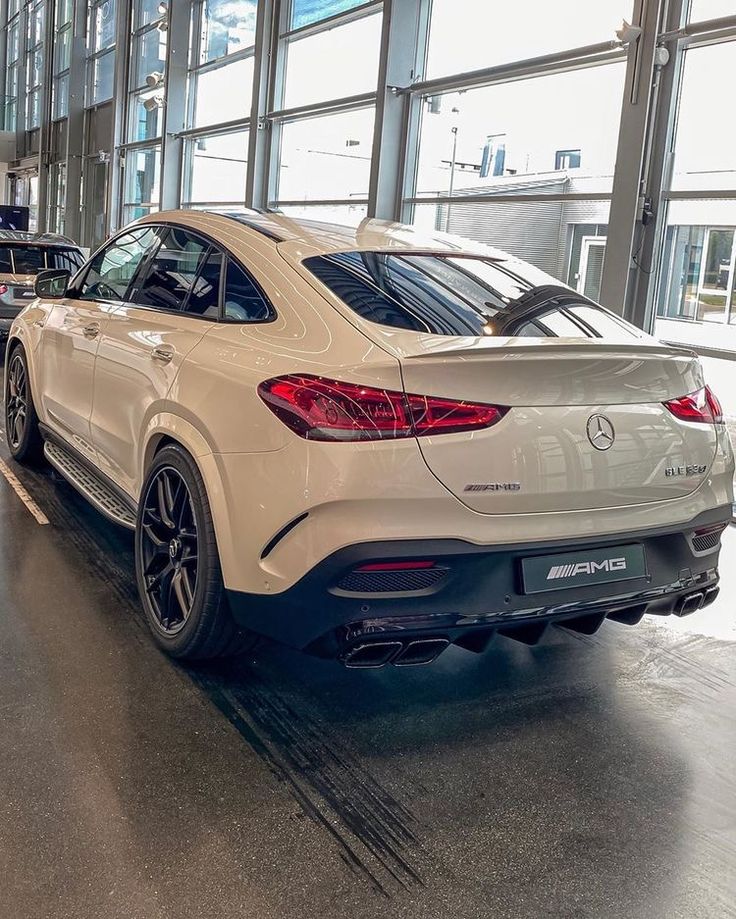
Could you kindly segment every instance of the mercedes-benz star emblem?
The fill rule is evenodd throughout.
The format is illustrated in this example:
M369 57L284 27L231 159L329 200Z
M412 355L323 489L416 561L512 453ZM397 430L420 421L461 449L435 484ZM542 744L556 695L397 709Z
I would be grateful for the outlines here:
M613 444L615 440L615 431L612 423L606 416L599 414L594 414L588 419L587 426L587 435L590 442L595 449L602 451L608 450Z

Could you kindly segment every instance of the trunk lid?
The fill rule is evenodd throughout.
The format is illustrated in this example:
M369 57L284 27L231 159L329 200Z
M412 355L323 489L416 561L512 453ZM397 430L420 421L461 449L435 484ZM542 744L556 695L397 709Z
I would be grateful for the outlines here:
M701 367L693 354L668 348L647 337L636 343L593 340L533 339L453 339L413 335L399 349L406 392L510 406L512 410L492 428L478 432L418 438L425 462L442 484L471 509L487 514L554 512L632 505L683 497L700 486L715 457L717 442L714 425L682 423L661 403L703 387Z

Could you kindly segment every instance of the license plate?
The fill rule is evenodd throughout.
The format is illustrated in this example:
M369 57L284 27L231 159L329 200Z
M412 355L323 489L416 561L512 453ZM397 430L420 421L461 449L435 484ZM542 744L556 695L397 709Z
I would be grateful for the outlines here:
M16 288L14 292L14 296L19 299L23 298L32 299L35 295L33 289L21 288Z
M646 577L647 572L644 548L638 544L596 549L521 559L524 594L530 594L562 589L638 579Z

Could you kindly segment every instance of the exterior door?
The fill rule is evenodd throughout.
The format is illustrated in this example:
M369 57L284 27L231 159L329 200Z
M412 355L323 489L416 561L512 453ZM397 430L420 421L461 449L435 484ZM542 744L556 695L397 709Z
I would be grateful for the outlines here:
M730 228L708 228L704 248L705 255L701 262L698 290L698 320L722 322L727 321L729 306L729 297L733 282L735 248L734 244L734 230Z
M577 290L594 301L599 300L606 241L606 237L590 237L583 237L580 260L580 271L577 286Z
M110 316L101 339L94 377L95 399L91 422L91 431L101 469L136 500L141 486L140 451L146 432L157 414L167 410L166 400L182 362L217 320L219 315L219 292L222 255L207 242L187 231L177 228L159 228L159 245L143 267L130 292L127 302L118 307Z
M91 458L96 458L90 435L90 420L92 408L94 367L99 345L110 316L123 301L131 280L153 238L151 231L139 230L119 237L95 256L73 296L56 303L45 324L39 356L39 375L43 412L47 424L79 451Z

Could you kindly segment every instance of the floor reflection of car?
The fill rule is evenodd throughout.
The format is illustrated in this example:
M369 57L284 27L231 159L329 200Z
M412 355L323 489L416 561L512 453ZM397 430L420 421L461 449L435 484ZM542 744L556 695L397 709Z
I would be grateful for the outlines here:
M39 271L49 269L62 269L74 274L84 262L84 257L80 249L72 240L60 235L45 233L38 234L20 231L0 230L0 342L6 338L13 320L24 306L35 297L33 280Z
M204 658L245 648L260 633L355 667L428 663L451 643L480 652L495 632L532 644L555 621L589 635L607 618L635 625L644 614L689 614L712 602L717 594L720 535L731 519L734 462L720 408L694 353L664 345L531 265L466 240L369 219L355 229L252 212L179 211L149 215L115 236L76 275L50 270L36 278L37 296L11 327L5 383L6 441L17 461L44 457L102 512L135 532L137 584L150 627L160 646L175 657Z

